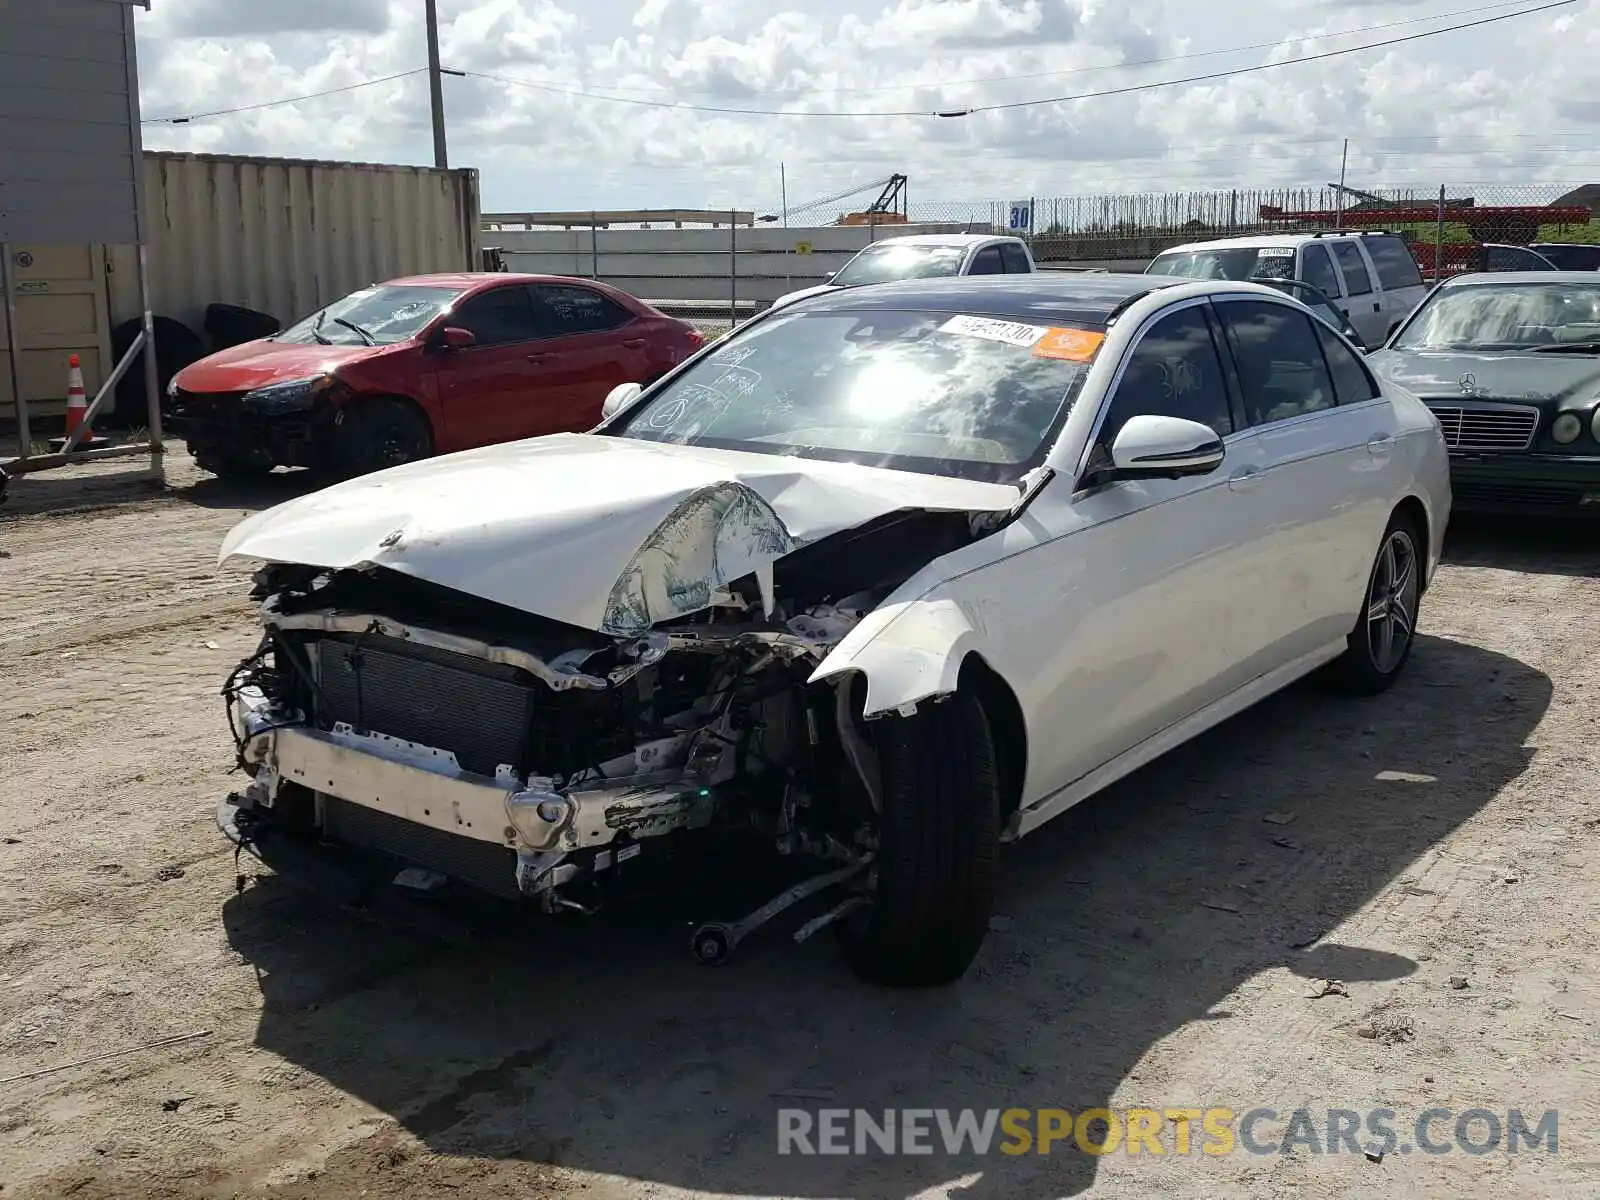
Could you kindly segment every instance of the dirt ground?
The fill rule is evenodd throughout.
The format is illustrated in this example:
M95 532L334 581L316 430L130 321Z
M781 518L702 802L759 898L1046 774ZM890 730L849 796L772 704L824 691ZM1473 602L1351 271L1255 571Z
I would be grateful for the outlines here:
M1406 678L1390 695L1357 704L1299 686L1079 807L1010 852L1000 917L972 975L951 989L905 995L858 985L823 936L796 948L777 935L751 945L719 972L686 954L686 921L734 914L680 897L572 922L519 922L456 946L355 920L245 864L246 887L213 824L214 801L235 782L217 687L256 638L244 577L215 567L217 542L235 520L304 486L287 475L245 492L196 476L179 450L163 491L106 483L112 465L20 479L0 517L0 1195L36 1198L331 1198L781 1196L1129 1197L1588 1196L1599 1194L1600 840L1600 535L1487 525L1457 529ZM778 1107L1085 1107L1394 1108L1399 1128L1425 1108L1559 1111L1559 1153L1345 1154L1103 1155L797 1157L776 1154Z

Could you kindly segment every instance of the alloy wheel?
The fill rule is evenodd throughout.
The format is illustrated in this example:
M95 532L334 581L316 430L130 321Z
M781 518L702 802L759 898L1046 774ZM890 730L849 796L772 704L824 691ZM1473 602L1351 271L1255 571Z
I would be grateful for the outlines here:
M1415 543L1407 530L1399 528L1389 531L1374 566L1368 594L1367 621L1368 646L1374 667L1382 674L1389 674L1396 670L1404 658L1415 629L1420 592L1420 582Z

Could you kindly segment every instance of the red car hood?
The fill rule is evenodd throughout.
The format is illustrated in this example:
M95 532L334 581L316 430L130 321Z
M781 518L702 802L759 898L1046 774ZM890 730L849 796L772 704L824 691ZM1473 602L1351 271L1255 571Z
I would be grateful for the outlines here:
M226 349L202 359L183 369L177 376L177 386L186 391L204 393L244 391L274 383L309 377L329 372L338 366L378 355L395 348L387 346L334 345L283 343L262 339Z

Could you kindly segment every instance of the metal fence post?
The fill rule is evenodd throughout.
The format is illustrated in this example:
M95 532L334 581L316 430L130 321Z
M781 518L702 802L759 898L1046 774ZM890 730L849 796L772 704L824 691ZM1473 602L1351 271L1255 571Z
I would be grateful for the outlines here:
M20 365L21 341L17 318L12 267L12 246L8 243L0 244L0 287L3 291L4 313L7 325L7 346L9 357L9 374L17 415L20 446L19 458L27 459L31 452L31 433L27 402L22 390Z
M598 280L598 267L599 263L598 244L598 226L597 211L591 210L591 278Z
M1433 283L1438 284L1442 274L1442 248L1444 237L1446 187L1442 184L1439 190L1435 246Z
M730 329L737 326L737 210L730 210L729 266L730 304L729 314L730 318Z

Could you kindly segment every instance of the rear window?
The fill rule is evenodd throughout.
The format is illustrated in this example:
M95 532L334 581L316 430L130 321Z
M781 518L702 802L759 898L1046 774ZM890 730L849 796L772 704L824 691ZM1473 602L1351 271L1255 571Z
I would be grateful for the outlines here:
M1380 284L1386 290L1423 286L1420 270L1409 250L1400 238L1391 236L1371 236L1365 239L1366 248L1377 272Z
M831 283L843 286L863 285L905 279L950 276L958 274L966 256L966 247L959 246L916 245L888 242L865 248L832 278Z
M1265 247L1239 246L1204 250L1170 251L1158 256L1148 267L1146 273L1207 280L1291 279L1295 277L1295 250L1291 247Z

